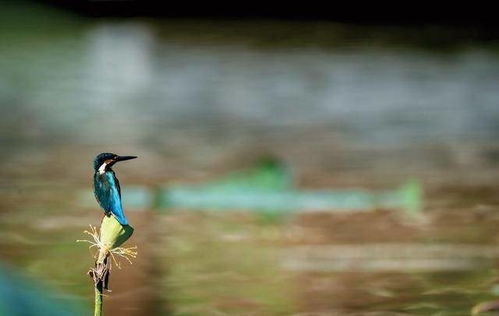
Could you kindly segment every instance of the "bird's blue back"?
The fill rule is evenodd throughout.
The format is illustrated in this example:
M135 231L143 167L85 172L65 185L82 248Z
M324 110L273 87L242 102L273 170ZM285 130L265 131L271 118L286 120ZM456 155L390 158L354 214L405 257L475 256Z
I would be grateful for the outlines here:
M97 200L100 205L104 210L107 216L111 213L115 216L119 223L123 225L128 225L128 222L124 214L121 201L121 194L120 185L118 180L112 170L109 170L101 174L97 171L94 176L94 193Z

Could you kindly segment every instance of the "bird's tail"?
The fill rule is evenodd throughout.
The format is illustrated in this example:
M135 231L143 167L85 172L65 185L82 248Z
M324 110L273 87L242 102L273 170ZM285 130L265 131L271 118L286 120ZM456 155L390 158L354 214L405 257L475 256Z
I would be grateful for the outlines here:
M128 223L128 222L126 218L122 212L117 214L115 213L113 213L113 214L119 223L124 226L129 224Z

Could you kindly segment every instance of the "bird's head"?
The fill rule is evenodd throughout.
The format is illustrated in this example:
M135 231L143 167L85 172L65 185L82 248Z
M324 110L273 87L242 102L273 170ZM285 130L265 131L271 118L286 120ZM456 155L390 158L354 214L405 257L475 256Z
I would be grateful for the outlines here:
M96 172L104 173L107 170L113 166L116 162L121 161L133 159L137 158L137 156L120 156L113 153L102 153L98 155L97 155L95 159L94 160L94 168Z

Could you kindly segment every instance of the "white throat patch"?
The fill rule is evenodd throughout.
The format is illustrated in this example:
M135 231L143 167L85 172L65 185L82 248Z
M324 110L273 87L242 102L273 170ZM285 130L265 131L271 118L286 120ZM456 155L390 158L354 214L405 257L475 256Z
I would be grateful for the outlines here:
M106 169L105 171L107 164L107 162L105 162L99 167L98 171L100 175L101 173L101 175L105 173Z

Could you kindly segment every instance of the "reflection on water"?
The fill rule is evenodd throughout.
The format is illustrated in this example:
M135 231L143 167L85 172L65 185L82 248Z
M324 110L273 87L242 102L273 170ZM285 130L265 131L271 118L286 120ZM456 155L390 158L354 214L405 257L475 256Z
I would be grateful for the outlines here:
M410 224L391 212L340 215L310 214L272 223L244 213L208 214L133 212L133 207L124 205L136 229L135 241L141 250L137 263L113 274L114 293L107 301L109 311L127 315L154 314L286 314L303 312L355 314L364 312L461 315L477 302L490 298L497 271L495 256L476 255L476 251L493 248L499 239L495 177L499 148L494 140L499 136L499 58L497 45L470 40L459 31L446 29L402 29L382 27L355 27L323 22L216 21L128 19L87 19L28 3L0 4L0 176L0 257L63 293L65 298L91 304L90 281L84 276L92 260L84 246L75 243L89 223L97 224L100 214L95 207L80 206L78 193L91 186L91 160L96 152L112 150L141 156L136 165L119 167L122 185L155 185L170 181L197 182L212 180L233 168L239 168L258 155L271 153L285 160L297 175L299 188L363 187L389 188L412 176L421 178L427 190L426 220ZM379 245L396 248L386 256L393 257L399 247L429 250L443 245L454 252L432 271L387 269L386 258L365 259L357 264L369 267L380 261L385 269L336 269L344 258L346 250ZM333 256L314 263L298 249L336 249ZM422 265L433 262L434 253L420 252L409 259ZM298 255L301 269L285 269L289 262L296 264ZM406 258L389 261L404 264Z

